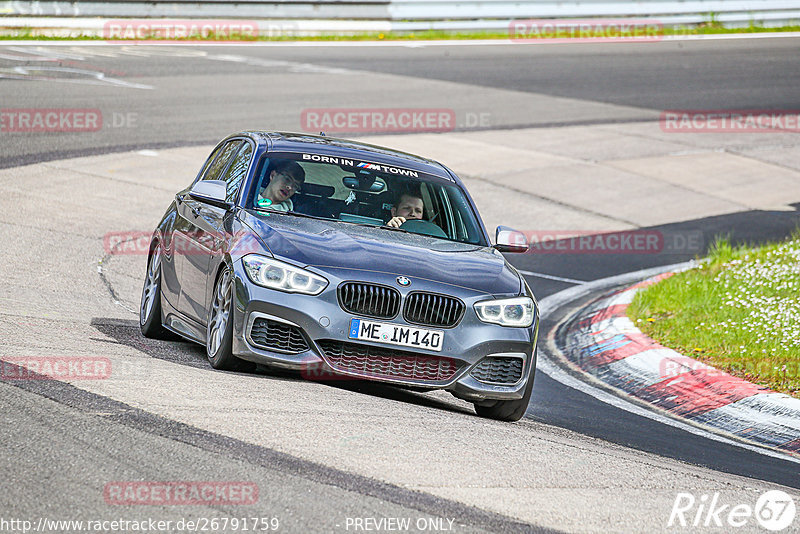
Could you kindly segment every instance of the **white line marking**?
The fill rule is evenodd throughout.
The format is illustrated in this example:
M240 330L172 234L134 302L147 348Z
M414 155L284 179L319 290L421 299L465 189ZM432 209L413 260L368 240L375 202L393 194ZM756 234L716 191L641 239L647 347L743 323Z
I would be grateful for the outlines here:
M543 352L537 362L537 368L554 380L588 395L600 401L626 411L685 431L695 435L748 450L759 454L800 464L800 459L769 449L727 438L722 435L670 417L639 405L575 377L565 371L554 362ZM683 263L638 271L589 282L564 290L539 301L540 310L543 317L564 304L582 297L594 291L615 285L635 282L668 271L682 270L693 266L696 262L691 261ZM553 351L558 350L550 340L548 348Z
M560 277L552 275L541 273L537 273L529 271L522 270L518 270L519 273L526 276L530 276L542 278L569 283L581 285L583 284L587 284L588 282L575 279Z
M255 57L227 54L220 55L207 55L205 59L246 64L247 65L263 67L271 69L280 68L286 68L291 73L300 73L350 75L357 72L347 69L328 67L306 63L293 62L281 60L263 59Z
M38 81L48 81L64 83L84 84L91 85L108 85L139 89L154 89L153 86L131 82L120 79L106 77L104 73L96 71L63 67L52 67L18 66L9 71L0 71L0 78L7 79ZM84 78L77 78L73 77L61 78L57 76L40 75L34 74L31 72L57 73L65 73L69 75L77 74L87 76Z

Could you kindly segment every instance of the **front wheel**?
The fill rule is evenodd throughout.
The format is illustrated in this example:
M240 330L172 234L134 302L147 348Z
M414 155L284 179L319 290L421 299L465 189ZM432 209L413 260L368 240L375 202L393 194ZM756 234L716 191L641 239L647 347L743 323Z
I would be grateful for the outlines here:
M233 324L232 298L233 290L232 275L230 269L225 269L219 277L215 286L208 321L206 341L206 349L208 359L213 368L221 370L241 371L250 369L253 365L234 356L232 352Z
M524 415L530 402L533 387L535 368L530 371L523 398L515 400L503 400L489 401L488 403L474 404L475 410L478 415L485 418L503 421L512 422L520 420ZM535 365L535 359L533 359L533 365Z

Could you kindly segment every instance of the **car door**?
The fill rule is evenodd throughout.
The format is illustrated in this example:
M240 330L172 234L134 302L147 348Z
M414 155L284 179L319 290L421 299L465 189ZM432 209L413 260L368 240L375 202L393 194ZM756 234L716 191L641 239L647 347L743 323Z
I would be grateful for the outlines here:
M194 219L194 227L189 234L193 247L202 252L196 255L186 254L183 267L183 280L185 289L192 292L185 295L188 311L192 317L202 323L206 322L209 296L213 288L214 278L219 262L223 260L223 249L226 233L225 217L232 215L225 209L192 199L197 205L200 215ZM240 144L236 152L223 172L214 179L226 181L226 201L232 204L236 202L240 185L246 176L253 158L254 146L251 142L246 141Z
M214 235L218 220L224 215L225 210L193 198L186 192L177 203L177 216L174 235L176 251L176 259L180 275L180 287L179 310L187 317L201 324L205 324L205 293L208 268L220 237ZM224 145L215 159L201 176L200 180L218 180L227 168L244 142L242 139L233 139Z
M189 188L179 193L175 196L176 210L170 216L173 220L168 224L172 231L167 235L163 236L162 273L162 293L171 308L180 310L179 304L181 292L180 280L183 257L183 251L186 246L185 234L188 230L186 220L178 214L187 192ZM221 153L225 145L220 145L213 151L204 164L195 180L203 178Z

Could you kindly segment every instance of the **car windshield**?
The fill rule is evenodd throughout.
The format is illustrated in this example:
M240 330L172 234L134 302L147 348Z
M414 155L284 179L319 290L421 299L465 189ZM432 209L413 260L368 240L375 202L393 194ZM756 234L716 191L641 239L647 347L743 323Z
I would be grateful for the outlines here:
M348 158L310 154L284 153L272 153L262 157L253 178L254 183L244 204L245 208L289 212L353 224L361 224L390 229L386 225L395 217L404 217L405 223L396 222L400 230L459 242L485 246L485 239L471 204L460 187L448 181L418 171Z

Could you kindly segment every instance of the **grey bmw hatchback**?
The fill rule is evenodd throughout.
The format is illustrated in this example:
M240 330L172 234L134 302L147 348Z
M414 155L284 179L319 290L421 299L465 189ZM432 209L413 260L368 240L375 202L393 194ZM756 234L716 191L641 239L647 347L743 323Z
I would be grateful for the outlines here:
M539 313L536 300L525 281L500 253L528 250L524 234L499 226L492 244L472 200L458 177L441 163L386 148L335 138L288 133L245 131L227 137L216 146L191 185L177 194L152 236L140 309L140 326L145 337L166 338L173 334L204 345L211 365L216 369L245 370L255 364L299 371L307 378L370 380L423 390L442 389L473 403L479 416L508 421L520 420L528 407L534 380Z

